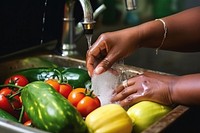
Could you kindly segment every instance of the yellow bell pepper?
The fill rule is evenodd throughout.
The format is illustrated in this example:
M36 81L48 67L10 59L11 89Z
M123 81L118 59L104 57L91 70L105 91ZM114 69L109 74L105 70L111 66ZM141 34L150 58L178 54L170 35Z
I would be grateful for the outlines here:
M116 104L108 104L98 108L93 111L86 117L85 121L89 129L90 133L131 133L132 129L132 121L130 117L128 115L126 111L120 105Z
M147 128L152 124L162 117L163 116L167 114L168 112L172 110L172 108L168 106L161 105L161 104L149 101L142 101L130 107L127 111L127 112L129 116L132 120L133 124L133 132L135 133L139 133L146 129Z

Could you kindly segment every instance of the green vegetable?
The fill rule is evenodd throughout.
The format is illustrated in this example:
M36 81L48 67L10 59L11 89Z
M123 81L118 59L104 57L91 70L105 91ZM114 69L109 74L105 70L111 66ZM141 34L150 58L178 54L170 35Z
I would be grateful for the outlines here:
M5 111L1 109L0 110L0 117L4 119L10 120L16 122L18 122L18 120L13 116Z
M89 76L87 71L83 69L79 68L71 67L67 68L65 68L61 71L62 75L64 81L68 81L69 84L73 86L73 88L78 88L85 87L85 86L88 82L89 80L90 82L90 76Z
M38 67L40 68L33 68L23 69L18 71L14 73L14 75L16 74L20 74L25 76L29 81L29 82L38 81L43 81L47 79L52 78L58 79L62 78L61 75L60 71L56 68L42 67Z
M83 133L88 132L87 126L86 125L83 119L80 114L67 100L48 84L44 82L40 81L36 81L31 83L30 83L23 88L21 92L22 103L23 103L25 111L26 111L29 117L32 121L34 126L35 126L40 129L51 132L56 132Z
M66 82L70 84L73 88L84 87L85 87L85 84L89 82L87 81L90 81L90 77L85 69L73 67L66 68L68 67L51 68L47 67L48 68L34 68L24 69L16 72L13 74L20 74L25 76L30 81L28 82L39 81L43 81L47 79L52 78L60 80L62 82Z
M149 101L143 101L134 105L127 110L128 115L129 115L132 120L133 124L133 132L135 133L139 133L146 129L147 128L152 124L165 115L170 111L172 110L172 108L168 106L161 105L161 104Z

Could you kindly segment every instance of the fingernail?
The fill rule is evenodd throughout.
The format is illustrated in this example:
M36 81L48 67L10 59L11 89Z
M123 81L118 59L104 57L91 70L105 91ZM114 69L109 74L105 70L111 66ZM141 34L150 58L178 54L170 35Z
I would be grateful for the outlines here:
M102 73L104 70L104 68L102 67L98 67L95 69L95 73L98 74Z
M88 74L91 78L91 74L90 71L88 71Z

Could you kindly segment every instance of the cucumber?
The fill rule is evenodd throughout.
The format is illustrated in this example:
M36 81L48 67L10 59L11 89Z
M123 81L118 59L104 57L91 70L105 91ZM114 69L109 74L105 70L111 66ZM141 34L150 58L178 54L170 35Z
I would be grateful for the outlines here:
M16 122L18 122L18 120L13 116L5 111L1 109L0 110L0 118L7 119L5 120L10 120Z
M37 81L30 83L23 88L21 92L22 103L23 103L25 111L26 111L29 117L32 121L33 125L40 129L51 132L60 133L66 132L73 133L84 133L88 132L88 129L85 123L85 122L79 112L70 104L66 98L65 98L54 89L48 84L42 81Z

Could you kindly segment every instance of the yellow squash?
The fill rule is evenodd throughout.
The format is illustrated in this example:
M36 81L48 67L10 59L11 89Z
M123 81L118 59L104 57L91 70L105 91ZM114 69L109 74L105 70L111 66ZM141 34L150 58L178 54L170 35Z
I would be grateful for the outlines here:
M92 112L86 117L85 121L89 129L90 133L131 133L132 129L132 121L130 117L129 117L127 113L120 105L116 104L108 104L98 108Z
M172 110L172 108L168 106L165 106L161 104L149 101L143 101L134 105L127 110L128 115L129 115L133 122L133 132L135 133L139 133L147 128L156 121L165 115L170 111Z

